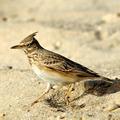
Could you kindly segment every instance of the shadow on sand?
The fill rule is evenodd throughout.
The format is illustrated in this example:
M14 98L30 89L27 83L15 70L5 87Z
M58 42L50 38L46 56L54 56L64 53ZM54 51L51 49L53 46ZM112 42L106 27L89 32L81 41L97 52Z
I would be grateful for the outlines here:
M91 94L97 96L101 96L110 94L115 93L120 91L120 79L116 78L117 79L111 79L114 81L111 83L107 82L103 80L99 80L98 82L98 80L90 81L86 81L84 84L84 86L85 90L83 94L73 100L73 101L81 98L88 94Z
M115 93L120 91L120 79L116 78L115 80L114 78L112 83L107 82L103 80L98 80L88 81L84 82L84 86L85 90L84 93L76 98L74 98L71 102L71 103L75 103L73 102L75 101L82 98L86 95L91 94L97 96L102 96ZM49 106L53 108L57 108L57 111L59 111L63 112L67 109L65 108L68 107L65 103L64 99L60 99L61 94L60 91L57 91L56 94L52 94L52 96L51 97L46 99L45 101L47 102ZM83 104L79 106L77 105L71 104L73 107L78 108L80 109L85 107L85 105ZM61 101L63 102L60 102Z

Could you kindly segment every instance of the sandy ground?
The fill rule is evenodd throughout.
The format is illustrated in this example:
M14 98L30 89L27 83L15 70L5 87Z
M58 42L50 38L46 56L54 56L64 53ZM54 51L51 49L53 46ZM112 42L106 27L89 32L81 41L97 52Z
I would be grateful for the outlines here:
M59 119L68 120L120 120L120 84L119 80L115 80L116 77L120 79L120 73L119 75L120 67L120 12L120 1L118 0L58 0L12 0L0 0L0 69L0 120L61 120ZM53 90L40 102L34 106L35 107L30 108L30 103L34 101L37 97L41 95L45 88L46 84L40 82L33 72L31 70L27 58L23 52L18 50L11 50L10 47L18 43L25 37L35 31L39 31L36 37L41 44L46 48L61 54L73 60L82 64L103 75L112 79L115 81L113 84L100 81L98 82L93 81L91 82L83 82L76 84L76 89L72 92L71 99L72 100L80 96L83 92L89 90L87 95L75 100L69 106L65 106L63 98L65 91L63 88L60 90Z

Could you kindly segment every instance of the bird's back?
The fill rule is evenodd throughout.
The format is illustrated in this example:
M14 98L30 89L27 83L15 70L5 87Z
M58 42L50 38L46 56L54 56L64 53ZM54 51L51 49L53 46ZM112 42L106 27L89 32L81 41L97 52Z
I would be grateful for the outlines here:
M84 66L73 61L59 54L49 51L45 49L44 49L42 53L41 55L40 53L41 60L40 60L42 65L46 66L47 67L56 71L68 73L69 75L69 73L73 73L77 75L79 77L100 77L98 74Z

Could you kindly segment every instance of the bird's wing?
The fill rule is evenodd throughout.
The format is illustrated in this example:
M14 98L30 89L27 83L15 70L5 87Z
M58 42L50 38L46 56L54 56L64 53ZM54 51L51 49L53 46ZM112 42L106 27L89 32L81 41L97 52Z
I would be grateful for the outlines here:
M68 73L72 74L71 73L75 74L80 77L100 77L98 74L91 70L86 67L84 67L84 66L70 60L62 56L61 57L55 56L51 58L50 57L46 59L43 61L43 65L46 66L46 67L51 69L55 71L67 73L70 74Z

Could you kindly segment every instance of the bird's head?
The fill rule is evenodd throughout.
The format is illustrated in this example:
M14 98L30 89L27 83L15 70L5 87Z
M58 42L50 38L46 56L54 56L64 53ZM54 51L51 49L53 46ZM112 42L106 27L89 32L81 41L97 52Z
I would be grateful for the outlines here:
M33 49L42 48L38 42L35 38L34 36L35 36L37 32L35 32L31 34L25 38L23 39L25 40L23 40L17 45L11 47L11 49L23 49L25 52Z

